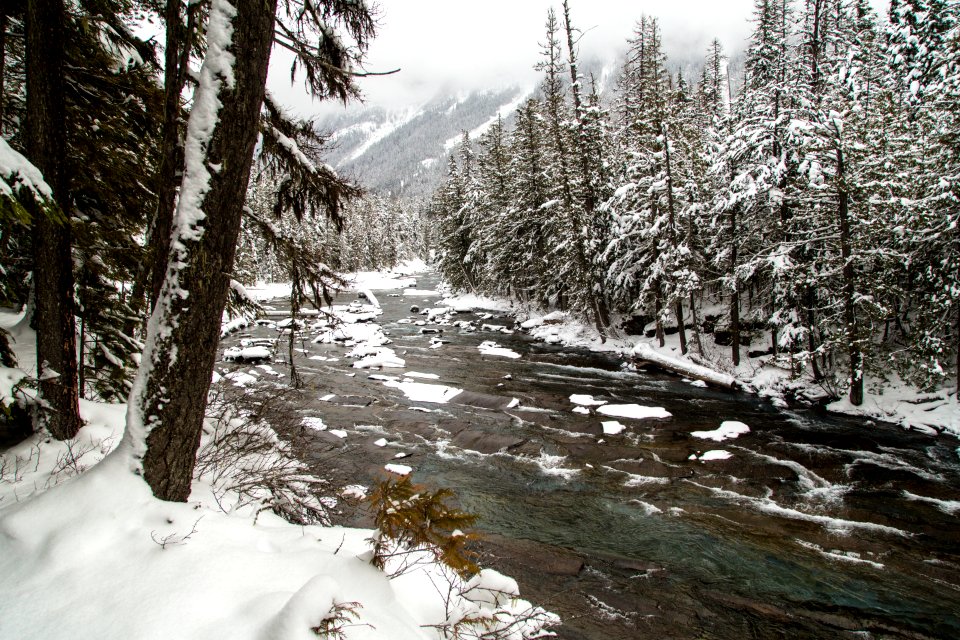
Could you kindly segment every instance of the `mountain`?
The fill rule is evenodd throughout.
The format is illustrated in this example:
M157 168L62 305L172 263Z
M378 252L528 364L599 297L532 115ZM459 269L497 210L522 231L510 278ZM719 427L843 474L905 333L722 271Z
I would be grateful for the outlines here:
M381 107L355 108L320 121L321 129L331 132L332 149L326 160L342 174L358 181L371 191L406 196L426 195L432 192L446 172L448 155L460 140L462 130L468 131L474 140L502 116L505 123L511 120L515 111L532 92L531 88L512 87L508 89L440 96L422 105L392 111Z
M416 197L432 193L446 174L449 154L459 142L465 130L473 141L501 117L506 127L511 127L516 109L535 92L533 87L510 87L512 88L439 95L422 104L393 110L382 106L358 106L326 117L318 122L321 130L330 132L332 148L325 159L342 174L356 181L372 192L397 196ZM608 103L612 100L620 64L619 60L590 59L581 61L581 71L586 82L595 82L597 90ZM703 49L696 47L672 56L668 65L674 77L679 70L691 84L695 84L703 67ZM742 53L736 52L729 63L735 92L741 72Z

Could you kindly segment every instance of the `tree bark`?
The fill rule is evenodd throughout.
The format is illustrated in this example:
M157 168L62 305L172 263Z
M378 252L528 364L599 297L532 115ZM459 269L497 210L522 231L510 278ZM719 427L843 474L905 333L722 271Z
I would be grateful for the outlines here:
M700 325L697 314L695 294L691 290L690 295L690 306L691 312L692 330L694 338L694 344L698 355L702 356L704 355L704 351L701 338Z
M180 122L181 118L181 98L186 80L193 34L196 29L196 17L200 4L194 4L188 10L188 22L185 28L183 24L182 0L167 0L164 17L166 25L164 84L164 112L160 159L155 180L157 192L157 206L151 219L147 236L149 253L154 258L145 262L148 266L139 281L141 297L148 285L149 296L148 313L159 297L166 270L165 256L168 254L177 194L177 174L182 166L182 152Z
M671 246L675 251L677 246L676 233L675 201L673 191L673 180L670 156L670 143L666 123L661 121L661 131L664 141L666 180L668 202L669 236ZM683 317L683 311L682 298L678 297L675 302L675 310L677 318L680 344L682 355L687 353L687 343L686 332Z
M125 438L134 456L142 456L143 475L157 498L182 502L188 498L212 372L217 353L221 315L226 302L243 207L257 135L275 19L276 0L236 0L233 6L225 0L213 0L210 10L211 29L207 52L188 127L187 158L163 287L149 323L144 357L131 397ZM224 44L235 58L232 62L232 84L222 71ZM213 36L230 24L233 30L229 44L218 42ZM204 128L217 101L220 105L211 134Z
M838 210L841 249L843 285L844 289L844 312L849 355L850 377L850 403L859 407L863 402L864 385L863 374L863 356L859 343L858 329L856 321L855 296L856 287L855 278L855 271L852 259L852 243L849 216L849 195L843 183L845 179L844 173L845 169L842 151L837 149L837 178L840 184Z
M47 406L37 413L39 424L47 427L54 438L63 439L74 437L82 425L78 401L75 308L70 225L69 220L70 202L68 180L63 160L66 154L65 108L63 83L65 10L63 0L30 0L27 7L26 24L26 66L27 98L26 155L40 170L53 191L55 202L63 216L55 216L43 211L35 212L33 223L33 251L38 375L40 396Z
M740 362L740 349L741 345L740 334L741 330L740 323L740 302L739 287L736 272L738 258L737 225L737 208L735 204L730 210L730 259L729 270L733 279L733 287L730 300L731 355L734 366L738 366Z

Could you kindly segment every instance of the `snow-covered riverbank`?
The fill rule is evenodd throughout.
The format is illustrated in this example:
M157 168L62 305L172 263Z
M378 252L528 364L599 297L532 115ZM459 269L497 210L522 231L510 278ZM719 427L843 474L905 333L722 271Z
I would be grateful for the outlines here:
M715 345L710 335L702 336L704 352L701 356L682 355L678 333L665 336L665 346L660 347L655 338L628 336L618 332L603 339L592 325L568 313L557 311L542 313L530 310L509 300L482 298L471 294L457 295L449 294L439 303L456 308L469 307L509 312L517 319L520 329L548 343L619 354L626 359L642 361L659 360L672 371L687 371L691 384L700 384L705 381L728 387L734 380L739 388L767 398L776 405L785 406L788 398L815 403L825 402L829 396L823 387L807 379L792 377L787 363L769 355L750 357L744 348L740 366L734 367L729 356L729 348ZM931 392L918 391L892 372L885 381L868 376L866 380L864 402L860 407L854 406L845 397L825 404L829 411L895 423L907 428L933 433L946 432L960 436L960 405L955 388L944 388Z
M187 504L155 500L145 482L131 472L124 457L112 454L124 430L126 405L81 400L85 425L75 439L59 442L40 432L0 454L0 638L235 638L291 640L324 637L434 640L458 626L462 633L493 633L496 638L533 637L559 619L521 598L515 580L488 569L465 579L424 552L402 557L382 571L371 565L373 530L293 523L273 512L291 512L299 499L318 515L366 492L326 485L291 455L285 442L266 422L251 423L240 410L230 414L229 404L213 407L201 444L200 461ZM13 334L19 359L28 370L0 367L0 398L6 406L30 390L17 390L16 384L29 374L34 337L21 324ZM264 446L257 453L220 456L216 442L232 429L248 427ZM257 469L282 470L289 493L275 494L276 487L248 485ZM371 334L358 341L373 351L358 355L357 363L388 356ZM253 291L264 300L282 291L282 285ZM389 277L366 283L361 287L383 288ZM8 313L0 321L7 328L20 318ZM251 388L235 391L255 396L268 391ZM409 284L393 277L395 289ZM376 327L346 323L344 327Z

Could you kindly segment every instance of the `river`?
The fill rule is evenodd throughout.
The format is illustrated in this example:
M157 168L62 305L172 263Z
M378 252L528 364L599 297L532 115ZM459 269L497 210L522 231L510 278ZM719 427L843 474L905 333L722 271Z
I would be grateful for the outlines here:
M671 376L625 369L616 357L536 342L524 333L415 324L424 318L410 308L437 306L437 298L376 291L384 313L377 319L406 367L373 371L354 369L343 344L312 344L310 330L303 333L296 362L307 383L297 410L347 434L314 431L304 457L321 474L341 483L373 484L389 462L410 465L415 481L454 489L464 509L480 515L482 563L518 578L522 595L563 616L557 637L569 639L634 638L960 638L960 451L957 439L919 434L890 425L829 415L811 408L779 409L754 396L695 386ZM672 417L636 419L600 416L596 406L574 411L571 394L588 394L609 404L634 404L665 409ZM405 395L403 379L464 390L445 403L418 401ZM691 432L716 430L725 420L748 424L750 432L722 443L693 437ZM277 337L275 328L258 327L224 339L225 347L247 338ZM514 323L503 315L481 320L475 310L452 319L501 326ZM482 354L477 345L492 340L521 357ZM627 428L620 434L604 435L600 422L617 420ZM709 450L726 450L728 459L690 459ZM370 525L360 512L343 512L347 524ZM435 288L435 275L418 276L418 289ZM400 378L411 372L433 375L437 378ZM251 368L222 362L221 370Z

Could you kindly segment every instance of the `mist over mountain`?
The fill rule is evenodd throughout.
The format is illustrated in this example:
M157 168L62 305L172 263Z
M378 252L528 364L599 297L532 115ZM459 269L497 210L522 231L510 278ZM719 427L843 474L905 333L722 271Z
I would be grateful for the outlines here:
M446 173L449 154L461 140L463 130L475 141L500 117L505 125L511 125L517 108L539 90L534 86L484 89L486 90L442 92L423 104L393 108L378 105L358 106L321 118L319 128L331 135L331 148L326 160L342 174L358 182L371 192L401 197L425 196L431 194ZM614 99L621 60L593 58L583 61L581 66L584 85L588 88L594 85L608 107ZM676 52L668 61L667 68L674 77L680 72L691 85L696 84L703 68L704 54L698 47ZM738 52L731 56L730 69L735 90L738 80L742 54Z
M382 107L369 107L350 110L320 121L320 128L331 133L332 149L327 159L339 172L356 180L373 192L398 196L414 196L430 194L445 173L448 154L460 140L463 131L468 131L473 140L480 135L501 116L505 122L510 121L516 108L532 92L532 88L512 87L505 89L439 96L422 105L393 110Z

